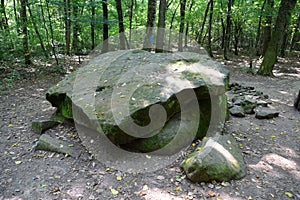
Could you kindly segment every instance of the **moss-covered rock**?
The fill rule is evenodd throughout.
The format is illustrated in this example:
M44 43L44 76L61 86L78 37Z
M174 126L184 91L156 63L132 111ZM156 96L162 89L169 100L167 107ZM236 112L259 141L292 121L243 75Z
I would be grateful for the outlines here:
M97 130L99 134L103 133L115 144L119 146L133 146L139 151L147 152L156 150L169 143L177 133L178 121L191 121L187 116L195 116L197 128L185 126L188 131L196 130L195 137L200 138L204 137L211 124L211 119L218 121L214 125L222 123L222 119L228 115L225 91L228 87L229 77L228 71L207 56L189 52L153 54L149 52L140 50L126 50L106 53L94 58L85 66L70 75L53 87L48 90L46 97L66 119L74 119L77 124ZM197 108L188 108L196 104ZM174 116L181 114L180 119ZM80 137L84 140L84 133ZM186 107L188 111L183 111ZM182 117L184 112L186 116ZM172 126L171 130L168 126Z
M204 139L198 147L195 152L191 153L181 164L181 166L184 170L187 176L191 181L196 182L209 182L214 180L217 181L226 181L234 179L239 179L246 175L246 166L243 160L242 152L241 151L236 143L234 138L230 135L219 135L214 137Z

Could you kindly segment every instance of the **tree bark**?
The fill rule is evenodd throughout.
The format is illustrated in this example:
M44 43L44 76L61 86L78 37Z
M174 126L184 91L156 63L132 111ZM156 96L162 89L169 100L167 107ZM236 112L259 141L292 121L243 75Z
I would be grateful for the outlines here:
M104 21L103 26L103 38L102 53L104 53L108 52L108 44L109 46L108 37L109 37L108 30L108 11L107 0L102 0L103 17Z
M26 7L28 2L26 1L28 0L21 0L21 9L20 14L22 22L22 27L23 47L25 62L26 66L27 65L31 64L31 60L29 48L28 39L28 31L27 27L28 23L27 22L27 18Z
M126 48L125 45L125 32L123 20L122 4L121 0L114 0L116 1L116 5L118 16L119 32L120 48L122 50L124 50Z
M159 9L158 29L157 31L156 44L155 52L158 53L160 53L164 51L164 47L165 33L165 18L166 14L167 4L166 0L160 0Z
M183 51L183 35L185 20L185 16L186 4L186 0L180 0L180 23L179 36L178 47L178 51Z
M258 74L266 76L273 76L273 68L275 64L277 59L278 49L278 43L280 43L280 41L285 30L286 25L289 23L291 12L294 8L297 0L281 0L280 7L279 9L275 27L274 31L272 33L271 39L261 65L259 69Z
M144 40L143 47L144 50L151 51L152 47L152 45L154 42L154 31L156 15L156 0L148 0L148 6L146 30L146 36Z

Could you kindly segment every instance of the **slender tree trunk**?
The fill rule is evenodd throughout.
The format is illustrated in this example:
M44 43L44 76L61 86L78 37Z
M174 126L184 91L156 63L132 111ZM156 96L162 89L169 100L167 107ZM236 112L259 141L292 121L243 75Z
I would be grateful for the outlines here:
M238 18L236 22L235 21L234 32L234 54L237 55L238 55L238 51L239 41L242 30L242 26L241 23L243 22L238 21Z
M180 5L181 4L178 4L172 15L172 16L169 29L169 34L168 49L170 51L172 51L171 43L172 39L172 34L173 30L172 32L173 27L173 23L178 9Z
M264 33L263 44L262 48L261 55L264 56L268 47L268 45L271 39L272 23L273 19L272 18L271 10L273 9L274 5L274 0L267 0L266 3L266 11L265 11L267 15L266 18L266 26L264 28Z
M185 32L185 36L184 34L185 38L185 45L183 46L187 47L188 46L188 42L189 36L188 38L189 34L189 27L190 25L188 21L186 27ZM195 0L192 0L192 1L189 7L189 13L191 13L192 7L193 9L194 1Z
M131 0L131 2L129 8L129 43L131 43L132 31L133 17L134 0Z
M17 28L19 28L19 16L17 10L16 0L13 0L13 5L14 15L15 21L17 25Z
M296 23L296 24L292 38L291 42L290 51L294 49L295 49L297 43L300 39L300 35L299 31L300 25L300 14L298 14L298 19ZM299 44L298 46L300 46Z
M179 36L178 47L178 51L183 51L183 35L185 20L185 16L186 4L186 0L180 0L180 23Z
M151 51L152 47L152 45L154 42L154 31L156 15L156 0L148 0L148 10L147 19L146 32L146 36L144 40L143 47L144 50Z
M122 4L121 0L115 0L116 2L116 6L118 14L118 19L119 23L118 21L119 27L119 35L120 45L120 49L123 50L126 48L125 45L126 40L125 37L125 32L123 20Z
M46 37L47 45L50 46L49 34L48 29L46 25L46 21L44 11L42 0L40 0L40 5L41 15L43 22L43 29L44 29L46 33Z
M283 33L285 32L285 26L288 25L290 19L291 13L291 12L294 8L297 0L281 0L280 7L279 9L277 18L274 31L272 33L271 39L261 65L259 69L258 74L266 76L273 76L273 68L275 64L277 59L278 49L278 43L279 43Z
M197 36L196 39L199 44L201 44L202 38L203 33L207 17L210 5L210 1L209 1L206 8L203 21L202 22L201 27Z
M29 48L28 39L28 33L27 24L28 26L27 19L26 6L28 2L26 1L28 0L21 0L21 9L20 13L22 22L22 26L23 44L23 49L24 53L25 63L27 65L31 64L31 60Z
M108 52L109 43L108 40L109 35L108 30L109 32L108 27L108 11L107 0L102 0L103 17L104 21L103 26L103 40L102 53L104 53Z
M5 7L5 3L4 0L1 0L1 6L0 4L1 13L2 17L1 15L1 20L0 24L1 22L1 27L4 29L8 29L8 19L6 13Z
M281 57L285 57L285 52L287 48L289 35L290 35L290 31L288 29L287 31L288 27L286 27L286 29L285 34L284 32L282 42L280 48L280 52L279 52Z
M64 0L64 3L65 21L65 52L66 55L70 55L71 41L71 22L70 18L71 12L70 4L70 0Z
M213 13L214 1L212 0L210 0L210 10L209 17L208 32L208 40L207 51L209 55L209 56L213 57L212 49L211 44L212 37L211 35L212 29L212 25Z
M226 28L224 21L225 20L221 17L222 32L221 47L221 49L224 49L225 43Z
M91 49L93 50L95 47L95 6L96 8L95 1L93 0L91 0L92 7L91 8L91 43L92 41Z
M225 42L224 40L224 59L227 60L228 60L228 54L230 47L230 42L231 26L231 14L232 0L228 0L227 14L226 23Z
M55 58L57 66L59 64L58 59L56 53L55 45L54 43L54 39L53 28L51 18L52 18L50 12L49 4L49 0L45 0L46 4L48 18L49 24L50 33L51 37L51 43L53 54Z
M156 44L155 52L158 53L163 52L164 50L165 31L165 18L166 14L167 4L166 0L160 0L159 9L158 29L157 31Z
M32 23L34 27L35 32L39 41L43 52L46 58L48 58L48 53L47 53L44 45L43 40L40 33L38 29L38 27L36 23L33 14L32 16L32 12L29 4L27 4L27 6L31 19Z
M261 8L260 13L259 21L256 35L255 46L257 54L258 56L259 54L260 48L259 46L260 42L261 30L262 18L265 7L266 1L268 0L264 0L263 4Z
M74 18L73 23L73 38L72 45L73 53L74 51L76 55L77 54L79 50L79 31L78 14L79 10L78 6L78 2L77 0L73 0L73 7L72 5L73 9L73 14Z

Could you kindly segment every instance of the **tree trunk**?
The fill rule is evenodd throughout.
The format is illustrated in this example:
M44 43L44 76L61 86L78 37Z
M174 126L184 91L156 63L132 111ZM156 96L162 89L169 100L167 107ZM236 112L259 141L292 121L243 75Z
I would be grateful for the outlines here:
M235 21L234 32L234 54L237 55L238 55L238 51L239 41L242 29L242 26L240 21L238 21L238 18L236 22Z
M28 2L26 1L28 0L21 0L21 9L20 14L22 22L22 26L23 44L23 49L24 53L25 63L27 65L31 64L30 51L29 52L28 35L27 22L27 18L26 7Z
M120 45L120 49L123 50L126 48L125 45L125 31L124 27L123 18L122 5L121 0L115 0L116 2L116 6L118 14L118 18L119 30L119 35Z
M272 76L273 74L273 68L275 64L277 59L278 49L278 43L279 43L282 36L285 31L285 27L289 22L291 14L291 12L294 8L297 0L281 0L280 6L278 14L274 31L272 32L271 41L270 41L266 52L261 65L259 69L258 74L266 76Z
M44 10L42 2L42 0L38 1L40 2L41 15L43 22L43 29L44 29L46 33L46 36L47 46L51 47L49 46L51 46L49 40L50 42L49 38L49 34L48 29L46 25L45 14L44 15Z
M186 27L185 32L185 36L184 34L185 38L185 45L183 46L187 47L188 46L188 42L189 36L188 38L189 34L189 27L190 25L188 21ZM194 1L195 0L192 0L192 1L189 7L189 13L191 13L192 7L193 9Z
M230 40L231 24L231 14L232 0L228 0L227 14L226 23L226 28L224 44L224 59L227 60L228 60L228 53L230 46Z
M28 3L27 6L31 19L32 23L34 27L35 32L36 32L37 37L39 41L43 52L46 58L48 58L48 54L47 53L44 45L43 40L38 29L38 27L36 23L33 15L32 14L31 8L30 7Z
M77 54L79 51L79 31L78 14L79 10L78 6L78 2L77 0L73 0L73 14L74 18L73 27L73 33L72 48L74 53Z
M143 47L144 50L151 51L152 47L152 45L154 42L154 31L156 15L156 0L148 0L148 10L147 19L146 32L146 36L144 40Z
M108 52L108 44L109 46L108 39L109 36L108 31L109 31L108 28L108 11L107 0L102 0L103 17L104 21L103 26L103 38L102 53L104 53Z
M172 51L171 43L172 39L172 35L173 23L178 9L180 5L181 4L178 4L172 15L171 22L170 21L169 36L168 47L168 51Z
M93 0L91 0L91 5L92 3L91 10L91 42L92 42L91 47L92 51L95 47L95 25L94 27L95 21L95 1Z
M297 43L300 39L300 35L299 31L300 25L300 14L298 14L298 19L296 23L296 28L295 26L294 32L292 38L290 49L291 50L296 49L300 50L300 48L296 48L297 44ZM298 47L300 46L298 43Z
M48 16L49 26L51 38L52 49L54 57L55 57L56 62L57 66L59 64L58 59L56 53L56 51L54 41L54 37L52 24L51 19L52 18L50 14L49 4L49 0L44 1L46 2L47 14Z
M155 52L158 53L162 52L164 51L164 47L165 29L165 18L166 14L167 4L166 0L160 0L159 9L158 29L157 32L156 45Z
M71 16L70 0L64 0L64 4L65 20L65 53L66 55L70 55L71 39L71 25L70 14Z
M134 0L131 0L131 2L129 8L129 43L131 43L132 31L133 17Z
M178 47L178 51L183 51L183 35L185 20L185 16L186 4L186 0L180 0L180 21L179 36Z
M260 49L259 44L260 44L261 28L262 20L263 12L265 8L265 5L267 0L264 0L263 4L261 8L260 13L259 21L256 35L255 46L257 54L257 55L261 54L259 53Z
M200 43L201 45L202 37L203 33L205 24L206 22L207 17L210 5L210 1L209 1L206 8L203 21L202 22L201 27L197 36L196 39L199 45Z
M1 27L4 29L8 29L8 19L6 15L5 4L4 0L1 0L1 6L0 4L1 14L1 19L0 24L1 22Z
M272 23L272 15L271 10L273 9L274 5L274 0L267 0L266 3L266 11L265 11L267 16L266 17L266 25L264 29L264 33L263 44L262 48L261 55L264 56L268 47L268 45L271 39Z
M211 44L212 37L211 36L212 24L213 14L213 10L214 4L213 0L210 0L210 9L209 18L208 33L208 40L207 51L209 55L209 56L213 57L212 49Z

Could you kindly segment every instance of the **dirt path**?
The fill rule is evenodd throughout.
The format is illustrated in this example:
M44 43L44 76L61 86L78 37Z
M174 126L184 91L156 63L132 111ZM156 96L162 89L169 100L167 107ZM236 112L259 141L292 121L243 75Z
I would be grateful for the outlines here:
M0 199L101 199L128 199L132 200L139 199L224 199L234 200L255 199L300 199L300 114L292 106L293 94L300 86L300 78L267 78L243 73L235 67L239 64L235 63L227 63L227 67L232 71L231 82L237 82L243 85L252 86L257 90L269 95L273 102L272 106L280 111L280 116L272 120L259 120L250 115L244 118L235 118L231 117L226 126L227 132L235 136L242 149L248 168L247 176L241 180L222 183L209 183L194 184L187 180L179 167L182 158L163 170L154 173L140 174L132 174L115 171L106 167L89 155L81 145L73 127L67 126L59 126L46 132L51 135L67 141L79 147L82 153L78 159L49 152L31 151L35 140L40 136L31 131L31 122L37 120L48 119L53 111L50 104L45 100L44 93L51 86L56 83L59 77L28 81L22 83L8 95L0 96Z

